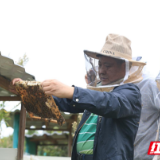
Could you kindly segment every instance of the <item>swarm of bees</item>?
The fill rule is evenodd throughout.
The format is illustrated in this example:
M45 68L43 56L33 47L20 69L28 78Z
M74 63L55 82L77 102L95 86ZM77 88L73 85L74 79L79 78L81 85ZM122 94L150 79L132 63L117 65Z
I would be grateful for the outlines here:
M15 83L15 87L17 92L21 98L21 100L30 116L32 118L34 114L37 116L41 117L42 119L44 118L49 120L47 121L56 120L59 125L62 125L65 121L65 120L62 116L52 96L48 95L47 95L44 93L40 84L40 82L34 81L19 81Z

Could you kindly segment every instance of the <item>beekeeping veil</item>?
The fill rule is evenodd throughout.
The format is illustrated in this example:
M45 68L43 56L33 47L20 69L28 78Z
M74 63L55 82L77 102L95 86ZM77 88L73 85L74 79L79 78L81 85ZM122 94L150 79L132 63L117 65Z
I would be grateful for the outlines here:
M121 36L114 34L109 34L106 39L105 43L101 51L99 52L94 52L85 50L84 52L86 68L88 83L87 88L90 89L100 91L107 91L107 92L111 91L114 87L125 84L126 83L136 83L141 81L142 79L142 71L143 67L145 64L146 63L132 60L132 57L131 44L130 40L123 36ZM98 66L99 56L105 56L117 59L118 60L123 60L125 64L125 76L120 80L109 84L103 85L98 85L101 84L101 81L99 77L98 72L99 67Z

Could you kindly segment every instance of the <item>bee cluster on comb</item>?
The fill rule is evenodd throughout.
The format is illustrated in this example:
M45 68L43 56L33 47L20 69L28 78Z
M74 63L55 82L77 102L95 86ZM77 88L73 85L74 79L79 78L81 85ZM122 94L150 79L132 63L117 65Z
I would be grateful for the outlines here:
M43 120L43 118L46 119L46 117L48 121L57 120L57 122L60 126L61 125L65 122L65 120L61 114L58 107L55 102L52 96L48 95L46 95L42 89L42 86L39 84L42 82L32 81L19 81L15 83L15 87L18 94L21 98L22 102L24 105L31 118L36 117L31 115L36 114L34 115L38 116L37 119L41 117Z

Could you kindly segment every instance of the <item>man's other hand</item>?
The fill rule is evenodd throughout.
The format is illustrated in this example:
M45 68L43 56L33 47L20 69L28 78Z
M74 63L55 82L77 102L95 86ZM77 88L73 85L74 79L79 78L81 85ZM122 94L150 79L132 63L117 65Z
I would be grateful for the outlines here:
M15 85L14 87L15 82L22 81L22 79L18 78L14 78L10 83L9 87L9 91L15 94L19 94L16 92Z
M92 70L94 69L90 69L85 76L85 80L86 84L89 84L94 82L96 78L96 73Z
M44 94L50 95L57 96L55 97L62 98L66 98L71 99L73 98L74 88L75 87L71 87L67 85L66 85L55 79L50 79L52 80L46 80L41 83L43 90L46 93Z

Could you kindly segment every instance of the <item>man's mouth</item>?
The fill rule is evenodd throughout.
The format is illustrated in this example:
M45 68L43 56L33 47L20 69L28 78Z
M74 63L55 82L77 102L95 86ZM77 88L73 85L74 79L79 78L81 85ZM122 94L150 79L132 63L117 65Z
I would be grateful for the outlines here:
M108 78L101 77L100 80L102 81L106 81Z

